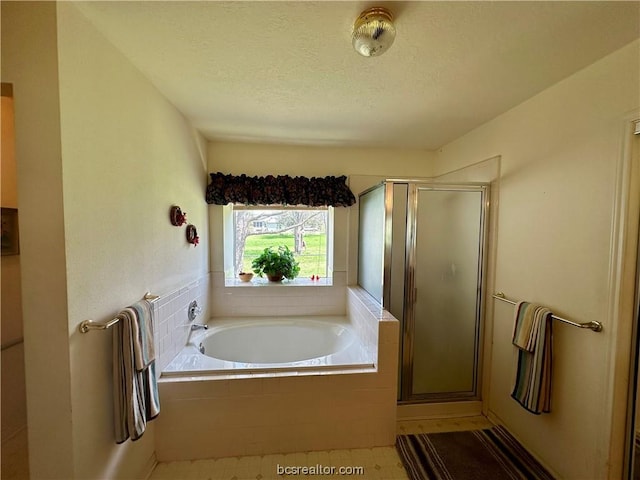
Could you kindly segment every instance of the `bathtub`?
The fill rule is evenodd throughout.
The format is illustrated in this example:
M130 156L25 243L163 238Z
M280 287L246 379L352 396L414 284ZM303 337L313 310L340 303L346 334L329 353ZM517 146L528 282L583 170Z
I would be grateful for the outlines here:
M373 368L375 362L371 349L367 349L350 324L348 317L321 317L306 316L302 317L250 317L222 319L215 319L208 323L208 330L193 331L186 345L162 372L162 377L183 376L304 372L311 373L324 370L340 370Z
M155 450L158 461L170 461L354 448L368 448L395 444L396 431L399 322L359 287L346 287L347 316L265 317L214 319L208 323L209 329L191 332L187 343L162 371L158 384L162 413L155 422Z

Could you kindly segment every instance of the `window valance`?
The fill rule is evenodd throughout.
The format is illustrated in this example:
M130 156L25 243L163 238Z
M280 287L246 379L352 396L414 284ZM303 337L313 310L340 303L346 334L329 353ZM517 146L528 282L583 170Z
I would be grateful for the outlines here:
M262 177L242 175L238 176L219 173L210 173L211 181L206 190L206 202L210 204L225 205L229 203L235 203L249 205L303 205L316 207L323 206L352 206L355 202L355 197L346 184L346 176L309 177L274 176L270 175Z

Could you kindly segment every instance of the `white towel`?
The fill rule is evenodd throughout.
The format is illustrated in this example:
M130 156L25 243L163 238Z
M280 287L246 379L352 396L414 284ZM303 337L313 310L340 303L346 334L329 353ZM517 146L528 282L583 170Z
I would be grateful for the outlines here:
M152 309L148 301L144 300L122 310L118 316L119 320L114 328L113 343L114 414L116 443L121 443L130 438L135 441L144 434L147 422L157 416L160 411L156 377L153 344L153 324Z

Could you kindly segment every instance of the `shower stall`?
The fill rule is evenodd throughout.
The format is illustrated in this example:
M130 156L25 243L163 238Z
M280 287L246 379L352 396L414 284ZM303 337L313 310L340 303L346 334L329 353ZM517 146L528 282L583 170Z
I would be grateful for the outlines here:
M486 253L489 183L440 184L414 180L388 180L359 194L359 232L358 283L401 322L398 399L402 403L479 399L484 298L484 277Z

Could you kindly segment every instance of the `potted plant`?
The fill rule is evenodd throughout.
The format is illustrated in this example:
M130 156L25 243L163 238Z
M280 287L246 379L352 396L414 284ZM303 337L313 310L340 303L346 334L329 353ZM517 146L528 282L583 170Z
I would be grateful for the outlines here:
M273 247L269 247L264 249L263 253L252 262L252 268L254 273L261 277L265 274L270 281L278 282L285 278L292 280L297 276L300 270L299 264L295 259L293 254L287 246L278 246L277 250Z

